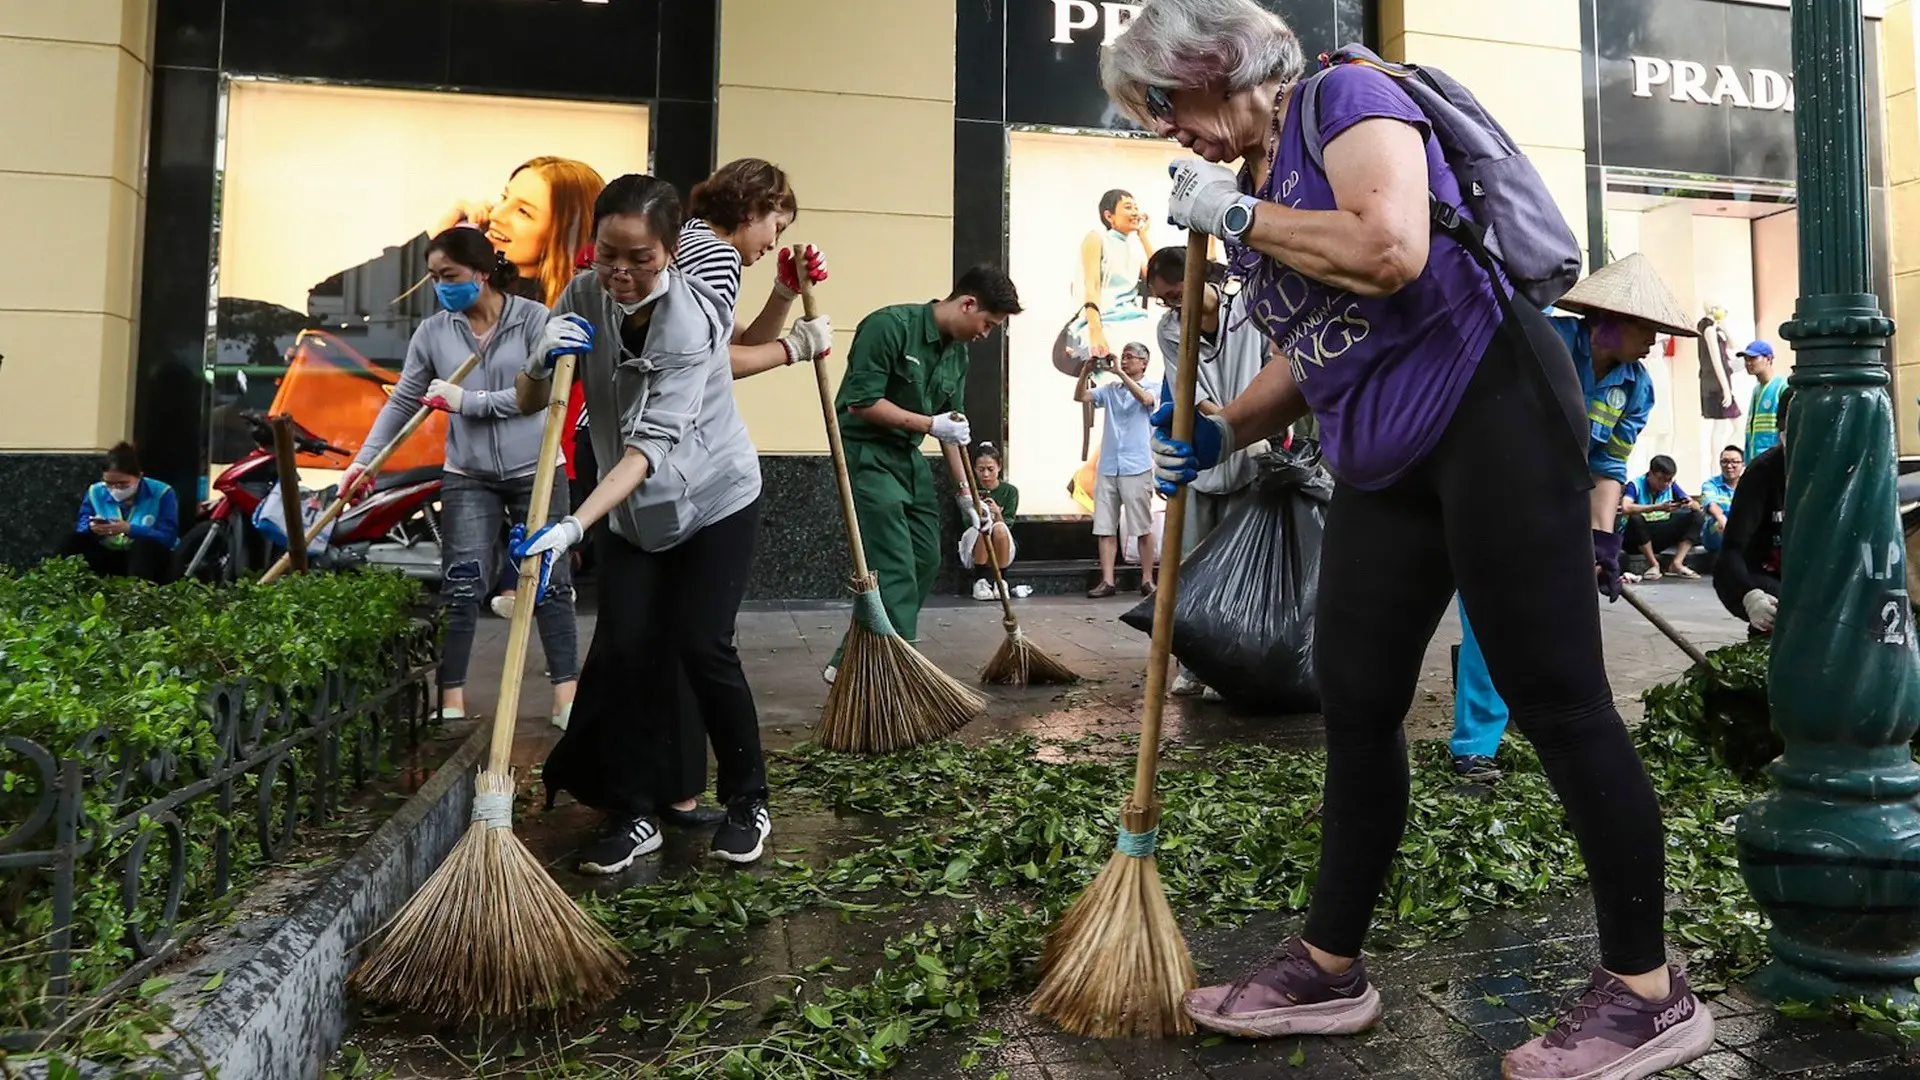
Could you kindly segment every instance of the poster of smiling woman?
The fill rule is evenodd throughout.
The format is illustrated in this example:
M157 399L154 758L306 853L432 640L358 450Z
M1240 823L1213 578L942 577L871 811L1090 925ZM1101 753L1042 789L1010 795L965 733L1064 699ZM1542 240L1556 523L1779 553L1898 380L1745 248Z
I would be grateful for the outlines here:
M477 228L520 273L515 292L548 304L570 280L590 230L592 202L608 177L647 170L648 114L645 106L332 86L237 79L228 84L217 240L215 346L209 376L215 401L211 461L216 469L252 447L235 414L242 409L284 411L327 439L352 451L386 398L416 325L436 310L432 289L420 288L429 237L456 224ZM443 440L430 431L409 443L391 469L438 463ZM338 468L337 463L303 458L303 467Z

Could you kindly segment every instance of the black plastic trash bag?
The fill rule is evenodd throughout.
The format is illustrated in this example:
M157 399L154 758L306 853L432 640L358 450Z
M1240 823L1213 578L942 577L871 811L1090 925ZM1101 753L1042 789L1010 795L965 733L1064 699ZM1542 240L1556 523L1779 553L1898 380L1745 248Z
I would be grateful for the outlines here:
M1271 713L1312 713L1321 708L1312 658L1314 614L1327 504L1334 487L1315 442L1296 438L1292 447L1263 453L1253 495L1215 528L1182 564L1173 636L1173 654L1200 679L1236 706ZM1155 602L1149 598L1121 617L1127 625L1151 634Z

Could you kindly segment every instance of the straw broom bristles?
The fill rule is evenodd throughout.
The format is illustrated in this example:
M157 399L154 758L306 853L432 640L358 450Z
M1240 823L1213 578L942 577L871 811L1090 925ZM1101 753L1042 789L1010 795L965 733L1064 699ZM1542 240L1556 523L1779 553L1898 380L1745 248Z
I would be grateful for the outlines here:
M377 942L348 983L366 998L431 1017L454 1021L473 1016L514 1018L537 1012L562 1012L609 997L625 979L625 957L611 935L581 911L512 832L512 753L524 663L536 603L521 602L511 619L486 766L477 776L470 825L450 855L388 925L374 935ZM548 387L545 424L527 520L546 521L574 362L571 355L560 357ZM541 555L520 561L520 580L540 580Z
M1181 1001L1197 980L1188 949L1171 910L1151 851L1139 856L1117 849L1091 885L1079 896L1048 937L1042 959L1042 979L1031 1000L1030 1012L1049 1016L1071 1033L1100 1038L1189 1034L1194 1029ZM1151 836L1159 811L1143 811L1129 803L1122 815L1128 832Z
M912 748L944 737L962 728L985 708L985 699L936 667L895 631L887 619L872 575L867 575L856 597L854 617L846 636L838 670L823 709L816 741L829 750L862 753L885 753Z
M1171 911L1153 858L1160 816L1155 786L1179 584L1180 555L1188 498L1173 498L1168 506L1133 791L1123 809L1116 853L1051 933L1042 957L1042 977L1030 1010L1051 1017L1069 1032L1098 1037L1183 1034L1193 1030L1182 1000L1197 980L1185 943ZM1178 442L1192 439L1198 357L1200 296L1204 283L1208 236L1192 229L1187 240L1181 331L1171 435Z
M514 1017L543 1012L561 1012L610 997L625 980L626 956L604 928L581 911L510 828L478 817L485 795L511 801L514 786L510 776L482 771L476 779L476 818L448 857L406 906L376 936L377 942L350 979L348 988L371 1001L444 1021L461 1021L469 1016Z
M1009 622L1007 636L994 655L982 669L981 680L987 684L1021 686L1032 684L1047 685L1067 685L1079 682L1081 678L1063 663L1035 645L1016 624Z

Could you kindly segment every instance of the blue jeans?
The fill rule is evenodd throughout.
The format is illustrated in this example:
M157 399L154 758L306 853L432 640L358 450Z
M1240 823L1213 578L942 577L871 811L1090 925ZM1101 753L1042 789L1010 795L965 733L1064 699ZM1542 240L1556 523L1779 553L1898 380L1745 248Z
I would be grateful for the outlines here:
M1454 727L1450 743L1452 753L1457 756L1494 756L1509 721L1509 709L1494 687L1482 652L1468 622L1466 610L1462 599L1457 603L1463 632L1455 678Z
M448 619L438 684L446 688L464 686L481 602L499 572L496 562L508 561L499 530L503 521L523 522L528 512L533 484L532 476L509 480L484 480L449 472L444 475L441 495L443 535L441 595ZM555 560L546 597L537 607L535 617L551 683L574 682L579 672L577 629L568 558ZM547 519L554 522L567 513L567 491L563 474L555 482Z

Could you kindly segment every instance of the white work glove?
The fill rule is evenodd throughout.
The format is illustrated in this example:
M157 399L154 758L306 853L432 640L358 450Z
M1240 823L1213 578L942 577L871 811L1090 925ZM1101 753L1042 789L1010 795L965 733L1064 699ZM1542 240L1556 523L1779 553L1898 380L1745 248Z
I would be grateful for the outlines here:
M971 441L969 421L963 416L958 414L941 414L932 416L930 434L941 443L953 445L970 445Z
M545 598L553 565L584 538L584 529L576 517L569 515L558 521L542 527L528 538L523 524L515 524L509 539L511 554L516 561L538 555L541 560L534 602L539 603Z
M458 385L446 380L435 378L431 382L420 402L429 408L450 413L461 413L464 402L464 392Z
M558 357L564 355L583 355L591 351L594 339L593 325L580 315L570 313L549 319L525 369L531 378L544 380L552 375Z
M979 530L983 528L983 523L977 508L970 493L964 491L956 495L955 501L958 508L963 529Z
M1213 236L1225 238L1225 214L1242 196L1234 173L1223 166L1185 157L1171 164L1169 170L1173 182L1168 214L1171 223L1178 227L1200 231Z
M780 343L786 350L789 363L821 359L829 355L832 343L832 328L830 318L824 314L796 321L786 335L780 339Z
M791 302L800 292L800 279L791 248L782 248L777 259L775 292L781 299ZM827 281L829 275L824 254L811 243L805 246L802 260L807 280L813 286Z
M1761 589L1752 589L1745 594L1742 601L1749 622L1753 628L1765 633L1770 633L1774 627L1778 606L1777 598Z

